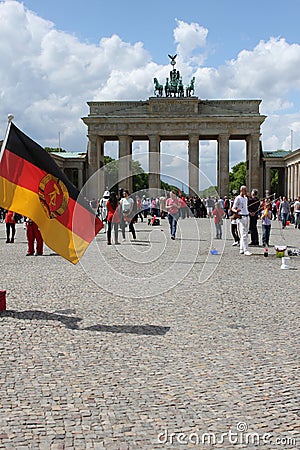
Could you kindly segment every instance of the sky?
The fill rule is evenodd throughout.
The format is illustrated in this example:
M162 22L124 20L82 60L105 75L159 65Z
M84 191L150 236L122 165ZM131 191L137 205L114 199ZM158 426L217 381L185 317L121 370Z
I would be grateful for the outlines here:
M153 78L156 77L163 83L171 68L168 54L177 54L176 64L185 84L195 75L195 95L202 99L261 99L260 113L268 117L261 128L263 151L279 150L294 150L300 147L300 68L299 0L272 0L244 2L240 0L213 0L165 1L121 0L76 2L69 0L7 0L0 2L0 139L4 137L8 114L13 113L16 125L42 146L61 147L68 151L87 151L87 128L81 118L89 114L88 101L145 100L153 95ZM206 141L200 144L200 164L205 180L201 188L216 183L216 142ZM184 161L187 157L187 142L168 143L162 143L162 153L175 154ZM245 142L235 142L230 145L230 167L245 159ZM170 162L163 167L163 172L186 181L179 164ZM117 158L117 145L106 145L105 150L108 155ZM145 150L142 144L134 143L133 156ZM147 171L147 163L145 158L142 165Z

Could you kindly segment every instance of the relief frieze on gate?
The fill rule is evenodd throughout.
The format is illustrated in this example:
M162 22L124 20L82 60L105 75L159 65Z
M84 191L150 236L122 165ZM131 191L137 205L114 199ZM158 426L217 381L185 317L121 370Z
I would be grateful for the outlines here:
M153 115L163 116L167 115L174 116L194 116L198 114L198 98L188 98L184 99L176 98L149 98L149 113Z

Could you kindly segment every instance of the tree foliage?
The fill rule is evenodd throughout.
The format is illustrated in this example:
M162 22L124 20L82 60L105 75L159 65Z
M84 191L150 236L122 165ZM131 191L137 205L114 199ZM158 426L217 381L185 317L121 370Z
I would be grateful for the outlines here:
M119 176L118 172L119 166L119 161L112 158L106 155L104 158L105 170L105 186L111 190L117 192L119 184L122 186L122 180L119 181ZM132 161L133 190L133 192L142 191L147 189L149 184L149 176L143 169L139 161Z
M246 184L246 162L239 162L239 163L232 167L231 172L229 172L229 195L231 195L234 191L239 192L241 186Z
M210 196L211 197L218 197L217 188L217 186L211 186L199 192L199 197L202 198L206 198Z
M279 190L279 173L278 169L270 169L270 189L273 194L273 191L276 195L277 197Z
M117 193L119 187L122 187L122 181L119 183L118 177L119 161L112 158L106 155L104 158L105 170L105 185L109 190L113 190ZM149 174L145 172L141 165L139 161L132 161L133 192L141 192L142 196L146 192L149 187ZM178 194L178 188L169 184L165 182L161 181L161 189L168 191L173 190Z

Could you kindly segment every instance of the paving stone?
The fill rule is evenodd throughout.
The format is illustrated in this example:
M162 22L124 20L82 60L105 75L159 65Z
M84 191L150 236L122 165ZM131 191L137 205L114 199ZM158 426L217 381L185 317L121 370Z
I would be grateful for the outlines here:
M187 439L213 432L217 438L228 431L245 433L272 434L274 438L295 439L283 448L300 448L299 371L300 340L299 335L300 310L298 293L300 257L291 257L291 270L280 270L281 260L275 257L275 249L270 247L268 259L263 257L263 247L254 247L252 257L239 256L239 250L231 245L230 222L225 220L223 241L210 241L214 225L207 219L187 219L179 222L178 240L171 241L166 220L155 233L145 222L137 224L137 242L126 242L119 246L107 246L104 233L99 234L79 264L74 266L56 255L46 247L43 258L25 258L26 242L23 227L18 225L15 245L5 245L5 224L0 224L1 289L6 289L7 311L0 313L1 340L0 349L0 449L37 449L41 450L76 449L119 449L197 448L192 442L182 445L177 442L182 432ZM300 233L292 227L281 231L278 222L272 222L271 244L283 244L293 248L300 248ZM215 444L212 448L232 449L233 445L226 438L222 444ZM210 255L211 245L219 249L220 255ZM242 443L233 448L258 448ZM281 448L272 441L265 448Z

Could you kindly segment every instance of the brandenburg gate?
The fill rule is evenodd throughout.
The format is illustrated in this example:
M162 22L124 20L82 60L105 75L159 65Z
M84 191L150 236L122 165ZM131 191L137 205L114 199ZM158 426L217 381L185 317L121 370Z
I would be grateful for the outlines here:
M90 176L103 167L104 163L104 142L109 141L118 141L119 163L119 178L121 186L132 192L132 141L148 141L149 149L149 189L160 189L160 143L165 140L183 140L188 141L188 175L189 195L195 195L199 193L199 140L217 140L217 182L219 195L223 196L229 194L229 140L245 140L246 144L247 178L248 189L257 188L261 193L263 188L262 184L263 178L262 174L261 155L260 128L266 117L259 113L260 100L203 100L191 95L190 90L185 97L183 92L174 94L166 89L166 97L162 96L161 88L157 96L151 97L145 101L99 101L88 102L90 110L88 117L81 118L88 127L88 161ZM97 192L89 194L95 197L100 197L105 189L103 171L98 171ZM175 68L170 73L171 82ZM182 81L177 70L177 79ZM174 56L172 62L174 68Z

